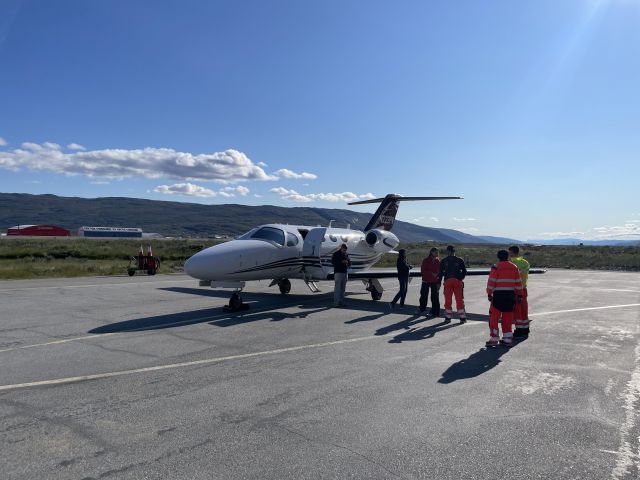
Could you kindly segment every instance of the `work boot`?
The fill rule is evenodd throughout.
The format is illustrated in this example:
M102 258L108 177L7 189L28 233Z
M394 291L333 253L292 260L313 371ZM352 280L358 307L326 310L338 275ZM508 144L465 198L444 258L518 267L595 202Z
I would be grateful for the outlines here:
M443 322L444 324L448 324L451 323L451 318L448 318L446 316Z
M500 345L501 345L507 348L511 348L512 346L512 339L509 338L507 339L504 338L500 340Z
M491 337L489 341L487 341L485 345L488 347L495 347L499 345L500 343L497 337Z
M461 317L459 320L460 324L465 324L467 321L466 317Z

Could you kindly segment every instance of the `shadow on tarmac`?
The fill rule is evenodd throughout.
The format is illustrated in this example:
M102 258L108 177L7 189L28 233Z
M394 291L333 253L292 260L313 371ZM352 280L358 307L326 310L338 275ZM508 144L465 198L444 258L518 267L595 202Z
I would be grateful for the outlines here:
M516 340L511 348L507 348L502 346L482 348L468 357L453 364L444 372L438 382L442 384L449 384L454 382L460 380L476 377L492 369L501 363L501 357L512 349L516 347L526 339Z
M208 323L213 326L226 327L264 320L276 322L306 317L313 314L333 309L333 290L319 294L312 294L288 296L277 293L261 293L243 292L243 300L248 303L258 305L257 309L239 312L222 312L222 304L208 309L134 319L105 325L92 329L87 333L98 334L154 330L187 326L200 323ZM344 322L350 324L376 320L390 313L387 302L377 302L367 299L359 299L352 296L346 296L347 305L339 310L370 313ZM442 323L404 333L393 338L390 342L397 343L431 338L437 332L457 325L457 323L446 326ZM218 298L228 298L231 292L199 288L169 287L161 290L179 293ZM407 313L408 318L392 325L378 329L375 335L385 335L396 330L407 330L412 326L428 319L419 315ZM467 314L470 321L487 321L488 315ZM300 309L295 312L285 312L279 311L283 307ZM393 310L396 315L405 313L401 310ZM325 303L325 306L318 307L317 303ZM274 298L279 300L273 305ZM266 304L260 309L259 304ZM407 306L409 310L415 307ZM296 305L296 301L303 302Z

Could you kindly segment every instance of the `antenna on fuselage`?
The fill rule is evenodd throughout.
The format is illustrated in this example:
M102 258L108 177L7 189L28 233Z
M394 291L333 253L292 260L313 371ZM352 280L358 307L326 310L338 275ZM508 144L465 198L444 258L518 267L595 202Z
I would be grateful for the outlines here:
M328 229L329 228L333 227L332 226L332 222L336 220L332 219L329 221Z

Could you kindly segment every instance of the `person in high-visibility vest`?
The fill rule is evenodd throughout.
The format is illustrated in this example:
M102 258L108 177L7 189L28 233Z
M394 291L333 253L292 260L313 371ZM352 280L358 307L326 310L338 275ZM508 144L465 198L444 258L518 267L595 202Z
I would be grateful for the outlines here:
M528 317L528 293L527 288L529 271L530 265L528 261L519 254L519 247L514 245L514 246L509 247L509 260L517 266L519 271L523 289L522 301L516 305L514 312L514 320L515 326L514 337L519 338L528 337L530 331L529 328L530 321Z
M497 254L499 260L491 269L486 290L488 299L491 303L489 317L490 339L486 342L486 346L491 347L501 344L507 347L512 346L513 335L512 331L513 313L516 303L520 302L522 297L522 284L519 271L516 265L508 261L509 253L505 250L500 250ZM502 340L499 336L499 321L502 327Z
M440 262L440 281L444 281L444 297L445 317L444 324L450 323L453 314L452 303L452 297L455 296L456 306L460 324L466 323L466 315L463 292L464 286L463 280L466 276L466 267L463 260L455 255L455 248L450 245L446 247L447 257Z

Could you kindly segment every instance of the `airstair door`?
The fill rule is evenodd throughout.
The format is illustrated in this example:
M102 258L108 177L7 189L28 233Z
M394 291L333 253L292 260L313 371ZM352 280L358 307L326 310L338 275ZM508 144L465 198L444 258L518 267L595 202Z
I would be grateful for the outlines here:
M309 230L305 238L303 246L303 262L304 266L305 280L309 281L326 279L327 275L332 271L332 267L323 267L321 261L321 251L322 243L325 237L327 228L322 227L318 227Z

